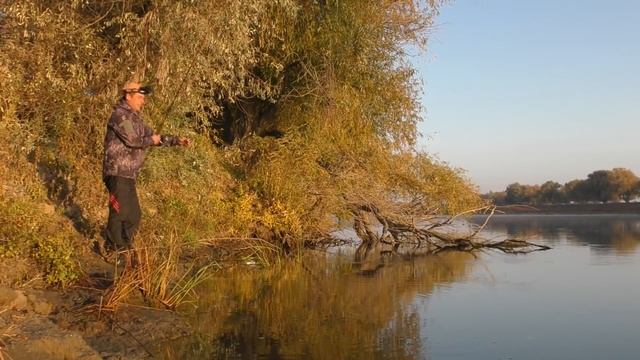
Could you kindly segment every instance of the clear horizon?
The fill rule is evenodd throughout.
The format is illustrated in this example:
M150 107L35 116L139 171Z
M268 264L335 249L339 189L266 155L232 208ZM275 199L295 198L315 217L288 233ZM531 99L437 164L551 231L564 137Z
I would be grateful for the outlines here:
M436 20L437 27L431 34L427 52L410 58L423 82L422 102L426 110L425 121L419 124L419 130L425 136L418 142L422 149L455 167L462 167L482 192L504 190L509 183L538 184L551 180L563 183L575 179L583 179L593 171L624 167L640 176L640 159L637 155L637 135L640 131L640 66L640 22L636 21L640 10L640 1L617 1L606 4L594 1L563 1L515 2L503 0L453 2L445 6Z

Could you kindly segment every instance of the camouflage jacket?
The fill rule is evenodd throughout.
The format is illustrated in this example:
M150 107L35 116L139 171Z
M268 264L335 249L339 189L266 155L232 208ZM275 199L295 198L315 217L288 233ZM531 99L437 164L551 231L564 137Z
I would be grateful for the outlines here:
M136 112L122 99L115 107L108 121L106 134L104 142L103 177L112 176L117 176L135 179L138 175L144 161L146 148L153 145L152 136L155 132L141 120L140 114ZM162 140L161 145L177 145L179 140L178 137L169 135L161 135Z

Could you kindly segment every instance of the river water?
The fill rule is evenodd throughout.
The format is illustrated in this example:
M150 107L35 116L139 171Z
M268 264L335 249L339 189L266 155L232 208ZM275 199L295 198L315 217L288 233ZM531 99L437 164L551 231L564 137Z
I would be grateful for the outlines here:
M187 338L177 340L165 349L165 357L171 359L538 359L640 359L640 215L504 215L495 217L483 233L484 238L517 237L552 246L552 250L524 255L511 255L490 251L476 254L458 253L391 261L373 274L362 274L353 263L353 249L340 248L327 253L309 252L295 261L287 261L265 269L252 266L240 266L218 273L200 289L198 307L191 316L198 333Z

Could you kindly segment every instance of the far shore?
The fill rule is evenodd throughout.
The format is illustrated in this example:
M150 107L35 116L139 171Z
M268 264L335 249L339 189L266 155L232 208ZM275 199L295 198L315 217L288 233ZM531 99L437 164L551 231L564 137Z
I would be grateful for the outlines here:
M600 203L576 204L551 204L529 205L519 205L497 206L497 214L585 214L640 214L640 202L634 202L632 203L608 203L604 204Z

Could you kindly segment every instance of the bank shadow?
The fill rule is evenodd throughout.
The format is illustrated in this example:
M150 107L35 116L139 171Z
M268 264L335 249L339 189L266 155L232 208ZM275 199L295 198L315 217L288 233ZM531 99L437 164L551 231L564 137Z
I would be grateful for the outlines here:
M91 239L95 238L98 231L96 224L92 224L90 220L84 215L84 211L80 205L75 201L75 193L76 183L67 166L56 159L50 160L40 160L36 159L35 155L31 154L28 158L36 167L38 175L46 189L48 198L58 207L63 207L63 213L72 223L76 231L86 238Z

